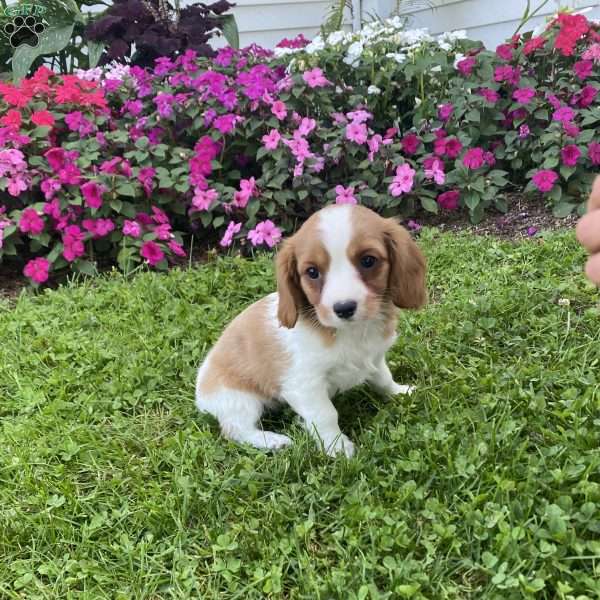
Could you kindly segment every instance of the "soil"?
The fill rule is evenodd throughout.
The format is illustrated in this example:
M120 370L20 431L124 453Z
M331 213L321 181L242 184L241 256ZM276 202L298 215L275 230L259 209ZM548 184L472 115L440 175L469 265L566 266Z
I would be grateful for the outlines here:
M473 225L465 213L450 213L446 212L435 215L423 212L414 217L414 221L423 226L437 227L440 231L464 231L477 235L487 235L514 240L534 236L537 232L575 227L577 216L573 215L560 219L553 216L540 200L527 199L515 194L510 200L508 213L490 212L480 224ZM22 275L21 268L10 264L0 264L0 300L15 298L28 283L27 279ZM196 247L193 252L192 263L204 263L214 252L203 247ZM64 274L52 278L45 286L54 288L65 282L68 277ZM187 259L179 264L187 263Z

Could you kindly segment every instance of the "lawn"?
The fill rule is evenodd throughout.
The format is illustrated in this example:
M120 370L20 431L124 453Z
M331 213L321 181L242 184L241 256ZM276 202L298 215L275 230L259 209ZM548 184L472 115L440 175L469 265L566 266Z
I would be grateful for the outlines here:
M419 386L415 395L388 400L363 387L337 398L343 429L358 444L356 458L325 458L287 411L269 418L269 426L292 436L296 445L273 456L220 439L214 420L196 413L193 403L194 368L229 320L246 305L274 288L271 259L220 258L198 269L142 274L128 280L117 274L0 304L0 597L9 599L328 598L600 598L600 318L598 293L581 275L583 255L570 231L515 243L425 229L420 242L430 260L431 303L426 310L401 317L399 341L389 356L397 380Z

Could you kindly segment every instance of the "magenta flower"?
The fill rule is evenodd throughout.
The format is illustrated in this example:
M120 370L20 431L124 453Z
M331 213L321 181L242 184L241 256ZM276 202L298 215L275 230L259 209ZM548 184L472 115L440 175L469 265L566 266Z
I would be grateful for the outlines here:
M522 124L519 128L519 138L523 139L528 137L530 134L530 129L528 125L526 124Z
M588 157L594 166L600 165L600 142L591 142L588 147Z
M571 104L575 104L579 107L584 108L590 106L594 101L598 93L598 89L591 85L587 85L582 88L580 92L574 95L571 101Z
M167 223L161 224L154 227L153 231L156 236L157 240L165 241L170 239L174 236L171 232L171 225Z
M569 166L575 166L581 154L581 152L575 144L571 144L567 145L561 149L561 158L564 165Z
M66 227L65 226L62 238L63 244L63 256L68 262L72 262L83 255L85 253L84 242L85 235L77 225L70 225Z
M41 234L44 228L44 221L38 214L34 208L28 207L23 210L18 225L19 230L23 233L28 233L32 235L37 235Z
M438 204L441 208L445 210L452 211L456 210L459 206L460 191L456 190L451 190L443 193L438 196L436 200Z
M167 245L172 252L178 256L182 257L186 257L186 253L182 245L175 241L176 240L170 240Z
M240 121L242 117L239 117L234 114L226 114L218 117L213 121L212 126L218 130L222 134L227 134L234 130L236 123Z
M368 132L367 127L364 123L360 123L353 121L347 125L345 130L346 138L358 144L366 144L368 137Z
M320 68L316 67L312 69L303 73L303 79L307 84L311 88L323 87L332 84L324 77L323 72Z
M228 226L224 235L220 241L220 245L223 247L230 247L233 241L233 236L239 232L242 224L231 221Z
M440 120L445 122L449 119L453 112L454 108L452 104L443 104L439 106L438 111L438 117Z
M539 191L544 192L550 192L558 178L558 174L551 170L539 170L533 175L532 180L535 186Z
M450 158L457 158L460 154L463 148L463 146L459 139L455 137L449 137L445 139L445 154Z
M574 73L579 79L584 80L592 74L593 68L593 60L582 60L574 63L573 68Z
M264 243L270 248L274 247L282 239L282 231L270 220L266 220L261 222L257 223L256 227L248 232L248 237L254 247Z
M459 61L456 65L457 68L463 76L469 76L472 72L476 64L476 59L472 57L468 57Z
M529 227L528 227L526 232L529 237L532 237L536 235L538 231L537 227L531 226Z
M50 263L46 258L39 257L31 260L26 264L23 273L33 281L36 283L43 283L48 280Z
M422 227L419 223L412 219L411 219L407 222L407 226L409 230L416 232L421 231Z
M232 204L239 208L245 208L249 201L252 196L256 195L257 189L254 176L248 179L244 179L240 180L240 190L235 192Z
M169 223L169 218L165 211L153 205L151 208L152 212L152 221L158 224L164 224Z
M579 128L575 125L573 123L567 122L568 123L563 123L563 129L566 135L575 139L579 136L580 132Z
M85 205L91 208L98 209L102 206L103 201L102 196L105 190L104 186L93 181L89 181L81 186L81 190L85 203Z
M552 119L563 123L572 121L576 114L574 110L567 106L563 106L554 111Z
M421 140L419 138L416 134L411 133L404 136L401 141L402 149L406 155L411 155L415 154L421 144Z
M139 170L138 179L142 185L147 196L150 197L153 187L153 178L156 173L156 169L152 167L144 167Z
M483 149L479 147L468 149L462 159L463 164L469 169L477 169L483 166L484 162L484 154Z
M479 88L478 94L484 97L488 103L494 104L499 100L499 94L495 90L488 88Z
M44 157L45 157L51 169L56 172L63 168L65 163L66 151L62 148L55 147L48 150L44 153Z
M396 173L394 178L388 189L392 196L397 197L412 190L414 179L416 173L414 169L411 168L409 164L405 163L396 167Z
M495 81L500 82L506 81L508 83L516 86L519 82L520 78L520 69L517 67L514 68L508 65L496 67L494 71L494 77Z
M534 89L526 87L527 88L521 88L514 91L512 96L515 101L523 104L527 104L535 97L536 93Z
M142 232L141 226L137 221L133 220L124 220L122 231L124 235L134 238L139 238Z
M104 218L100 218L98 219L84 219L82 223L83 227L92 234L94 238L100 238L105 236L112 232L115 228L114 222L110 219Z
M357 200L354 194L354 187L352 186L345 187L341 185L337 185L335 188L336 198L336 204L349 204L353 205L357 204Z
M506 61L512 60L513 56L513 52L511 46L507 44L502 44L496 47L496 55Z
M262 141L266 149L271 150L275 150L278 146L281 139L281 136L277 129L273 129L267 134L262 137Z
M156 242L152 241L147 241L142 244L140 255L146 260L149 265L153 267L157 265L160 261L164 259L164 253L160 247Z
M272 114L279 120L285 119L287 115L287 109L285 103L279 100L277 100L272 104L271 109Z

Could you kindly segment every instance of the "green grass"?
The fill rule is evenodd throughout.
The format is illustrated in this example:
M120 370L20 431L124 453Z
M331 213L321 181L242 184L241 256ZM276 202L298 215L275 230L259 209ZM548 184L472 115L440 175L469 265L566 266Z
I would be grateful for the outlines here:
M129 281L116 275L90 283L81 283L0 306L0 598L52 599L273 598L336 599L397 598L600 598L600 317L597 291L580 275L584 257L570 232L517 243L425 231L421 243L430 260L432 303L426 310L401 317L399 341L389 356L397 380L419 386L410 398L385 399L362 387L337 399L343 429L357 443L358 455L352 460L326 458L297 426L290 411L268 418L268 426L292 435L296 445L274 456L223 441L212 418L197 414L193 405L193 379L198 362L228 322L244 306L273 289L271 260L221 259L196 270L140 275Z

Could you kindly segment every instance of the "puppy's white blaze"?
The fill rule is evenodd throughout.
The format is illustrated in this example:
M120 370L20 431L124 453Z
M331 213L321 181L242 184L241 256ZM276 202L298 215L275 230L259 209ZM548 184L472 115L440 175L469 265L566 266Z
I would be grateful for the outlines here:
M352 223L352 208L349 204L341 206L333 206L321 211L319 218L319 230L321 239L329 255L330 261L329 268L326 274L324 286L321 297L321 304L332 311L334 303L352 300L358 303L357 315L360 316L368 292L355 267L349 259L347 251L354 235ZM334 316L336 322L341 321Z

